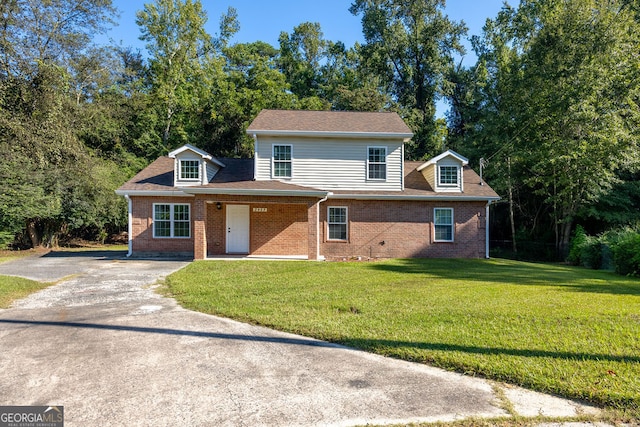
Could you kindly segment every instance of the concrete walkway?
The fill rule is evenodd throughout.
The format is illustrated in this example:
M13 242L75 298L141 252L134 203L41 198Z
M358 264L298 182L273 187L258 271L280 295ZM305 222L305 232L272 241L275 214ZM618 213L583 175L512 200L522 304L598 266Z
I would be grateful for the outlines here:
M341 426L459 420L470 417L509 417L505 407L512 406L519 415L565 417L597 413L597 409L570 401L412 363L390 359L323 342L182 309L173 300L154 293L155 281L188 264L182 261L125 260L120 253L54 253L0 264L0 274L22 276L49 281L72 277L16 303L12 308L0 311L0 405L64 405L66 426L106 425L149 426Z

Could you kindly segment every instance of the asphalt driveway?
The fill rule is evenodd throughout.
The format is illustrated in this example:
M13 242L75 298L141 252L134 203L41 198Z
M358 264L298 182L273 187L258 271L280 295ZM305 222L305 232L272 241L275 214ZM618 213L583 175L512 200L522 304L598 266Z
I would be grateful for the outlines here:
M82 253L56 252L44 256L25 258L0 264L0 274L21 276L39 280L61 282L15 303L12 308L0 311L0 405L64 405L66 426L106 425L149 426L291 426L379 424L453 420L470 417L497 417L510 415L504 408L511 405L519 415L575 416L595 409L569 401L444 371L427 366L394 360L331 344L182 309L172 300L154 292L158 280L188 264L183 261L126 259L123 253L95 252Z

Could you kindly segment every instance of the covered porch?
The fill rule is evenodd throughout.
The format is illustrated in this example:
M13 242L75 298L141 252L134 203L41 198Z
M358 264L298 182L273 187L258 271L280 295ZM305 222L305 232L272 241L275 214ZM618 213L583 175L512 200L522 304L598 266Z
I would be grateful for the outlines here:
M224 194L197 194L193 203L193 219L194 259L304 259L315 260L319 259L320 233L318 220L320 197L264 196Z

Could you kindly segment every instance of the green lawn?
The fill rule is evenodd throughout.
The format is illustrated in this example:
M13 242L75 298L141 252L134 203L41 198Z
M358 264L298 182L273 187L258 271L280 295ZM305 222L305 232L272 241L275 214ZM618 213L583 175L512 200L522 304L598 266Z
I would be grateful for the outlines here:
M640 405L640 280L603 272L552 264L540 264L494 259L490 260L398 260L370 263L266 262L250 261L196 262L167 278L168 291L184 306L202 312L220 315L339 343L398 358L427 363L473 375L479 375L539 390L638 413Z
M47 287L51 285L51 283L44 283L17 277L5 276L0 275L0 309L9 307L13 301L23 298L32 293Z

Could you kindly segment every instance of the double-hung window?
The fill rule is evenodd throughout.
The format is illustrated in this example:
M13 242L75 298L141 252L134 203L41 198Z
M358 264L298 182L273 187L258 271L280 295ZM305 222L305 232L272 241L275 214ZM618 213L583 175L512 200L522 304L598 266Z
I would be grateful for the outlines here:
M387 147L368 147L368 162L367 160L368 178L370 180L386 180L387 170L386 157L387 151Z
M453 208L434 208L434 227L435 236L434 240L437 242L453 242L454 238Z
M439 166L439 185L444 186L456 186L459 184L458 181L459 168L455 166Z
M292 178L292 145L273 145L273 170L272 174L274 178Z
M190 238L190 204L153 204L153 236L157 238Z
M328 207L328 240L338 240L347 241L347 234L348 218L347 207Z
M180 160L180 179L183 180L196 181L200 179L200 162L197 160Z

